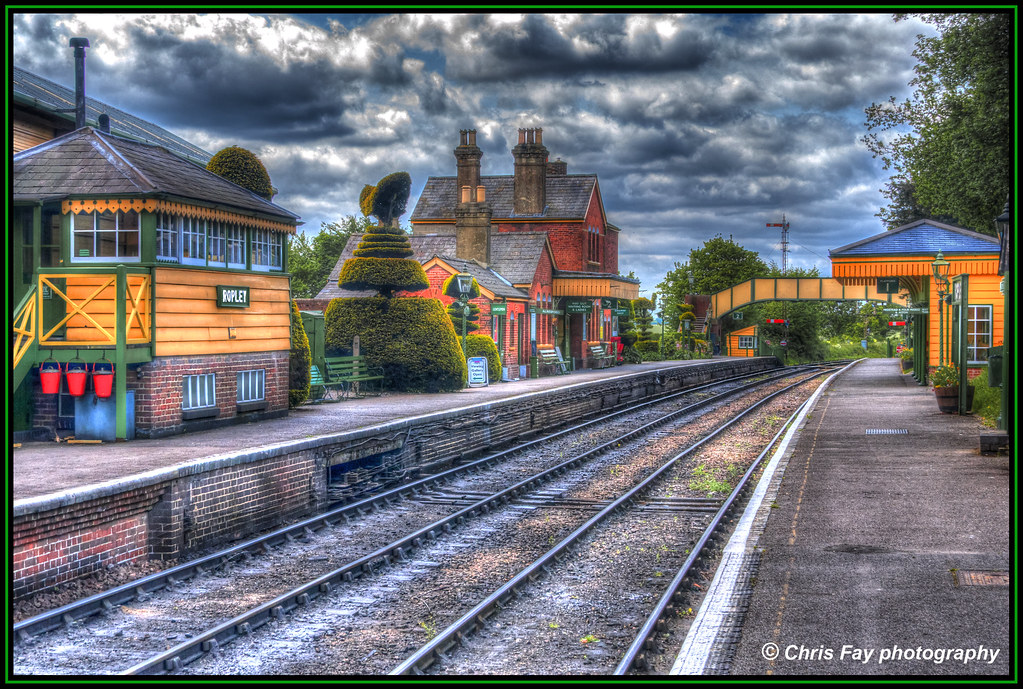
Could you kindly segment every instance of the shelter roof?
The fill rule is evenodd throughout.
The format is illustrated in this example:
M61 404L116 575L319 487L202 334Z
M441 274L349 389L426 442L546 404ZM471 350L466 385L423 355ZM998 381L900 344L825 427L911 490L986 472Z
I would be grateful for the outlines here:
M956 254L974 254L999 253L999 240L995 237L981 234L959 227L930 220L919 220L829 251L830 258L889 255L935 255L940 251L946 256Z
M212 157L210 153L157 125L86 95L86 120L91 123L96 123L100 114L109 115L111 131L124 136L162 146L171 152L205 166ZM11 76L11 86L14 102L43 112L51 116L68 119L73 127L74 119L75 91L15 66ZM72 113L62 112L70 109Z
M14 171L14 200L39 200L89 196L103 197L163 195L282 218L293 225L298 219L297 215L159 146L124 138L89 127L85 127L14 155L13 161Z

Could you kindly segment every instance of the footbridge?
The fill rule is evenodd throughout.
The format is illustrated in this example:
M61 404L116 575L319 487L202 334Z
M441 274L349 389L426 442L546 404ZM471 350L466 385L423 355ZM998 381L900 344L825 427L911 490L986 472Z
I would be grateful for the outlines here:
M908 307L908 293L887 293L879 291L876 281L871 284L854 285L840 282L834 278L754 278L711 295L708 317L719 319L731 312L754 303L776 301L829 301L838 300L881 301L901 307Z

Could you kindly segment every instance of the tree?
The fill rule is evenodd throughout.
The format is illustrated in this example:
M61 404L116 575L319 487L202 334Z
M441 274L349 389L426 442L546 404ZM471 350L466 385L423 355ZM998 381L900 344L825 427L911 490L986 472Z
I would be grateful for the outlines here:
M289 407L296 407L303 403L308 397L310 392L310 376L311 354L309 341L296 302L291 300L291 347L289 357Z
M915 208L956 219L956 223L979 232L994 234L993 218L998 215L1013 184L1014 160L1013 15L1009 13L948 14L916 15L938 29L938 36L918 36L914 55L918 61L910 86L916 87L910 99L898 104L894 97L866 109L868 134L863 140L874 156L895 173L882 193L892 202L877 215L892 227L913 214ZM908 15L894 15L895 21L902 21Z
M264 198L270 200L275 193L268 172L258 157L249 150L236 146L231 146L221 150L212 157L207 166L207 170Z
M651 339L652 333L651 329L653 318L653 312L655 308L655 301L651 299L641 297L631 302L634 314L634 320L638 328L640 341L647 341Z
M690 250L688 269L695 278L694 288L696 294L712 294L755 277L764 277L769 269L756 252L747 250L730 239L726 240L719 235L704 243L704 248ZM688 281L684 287L688 290Z
M289 247L289 269L291 273L291 286L293 298L314 298L326 284L350 236L368 232L374 224L369 218L357 218L353 216L347 216L340 221L328 223L322 222L320 232L311 238L307 233L299 233L291 237Z

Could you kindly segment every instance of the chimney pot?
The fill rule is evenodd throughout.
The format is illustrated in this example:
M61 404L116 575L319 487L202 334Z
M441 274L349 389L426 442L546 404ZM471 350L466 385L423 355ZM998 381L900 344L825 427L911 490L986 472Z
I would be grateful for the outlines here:
M98 122L100 129L103 133L110 133L110 123L109 116L105 113L99 115Z
M467 186L463 186L461 189L461 203L468 203L470 200L470 193L471 187Z
M481 185L476 187L476 201L481 203L485 202L485 187Z
M86 48L90 46L89 39L81 37L75 37L70 40L70 46L74 48L76 86L75 93L75 129L82 129L86 123L85 75L85 66Z

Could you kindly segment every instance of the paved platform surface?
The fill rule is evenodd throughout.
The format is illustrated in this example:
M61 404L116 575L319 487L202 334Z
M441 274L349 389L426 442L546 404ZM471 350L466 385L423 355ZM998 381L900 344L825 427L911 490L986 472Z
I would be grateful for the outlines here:
M791 448L775 497L765 499L766 520L751 538L750 554L759 564L729 671L733 675L1006 675L1016 670L1010 630L1014 627L1009 578L1015 557L1010 539L1009 499L1012 470L1008 456L980 456L978 437L981 426L974 417L940 414L932 392L900 372L896 360L864 360L836 379L815 405ZM867 434L868 429L907 432L895 434Z
M128 442L93 444L69 444L65 442L31 442L14 449L12 462L13 484L11 500L33 498L83 486L97 484L222 454L294 440L306 439L373 426L390 421L483 404L540 391L673 366L690 366L723 361L729 357L717 357L709 360L651 362L593 370L587 369L563 375L496 383L487 386L442 394L385 394L381 396L302 406L292 410L286 418L272 419L155 439L141 439Z

